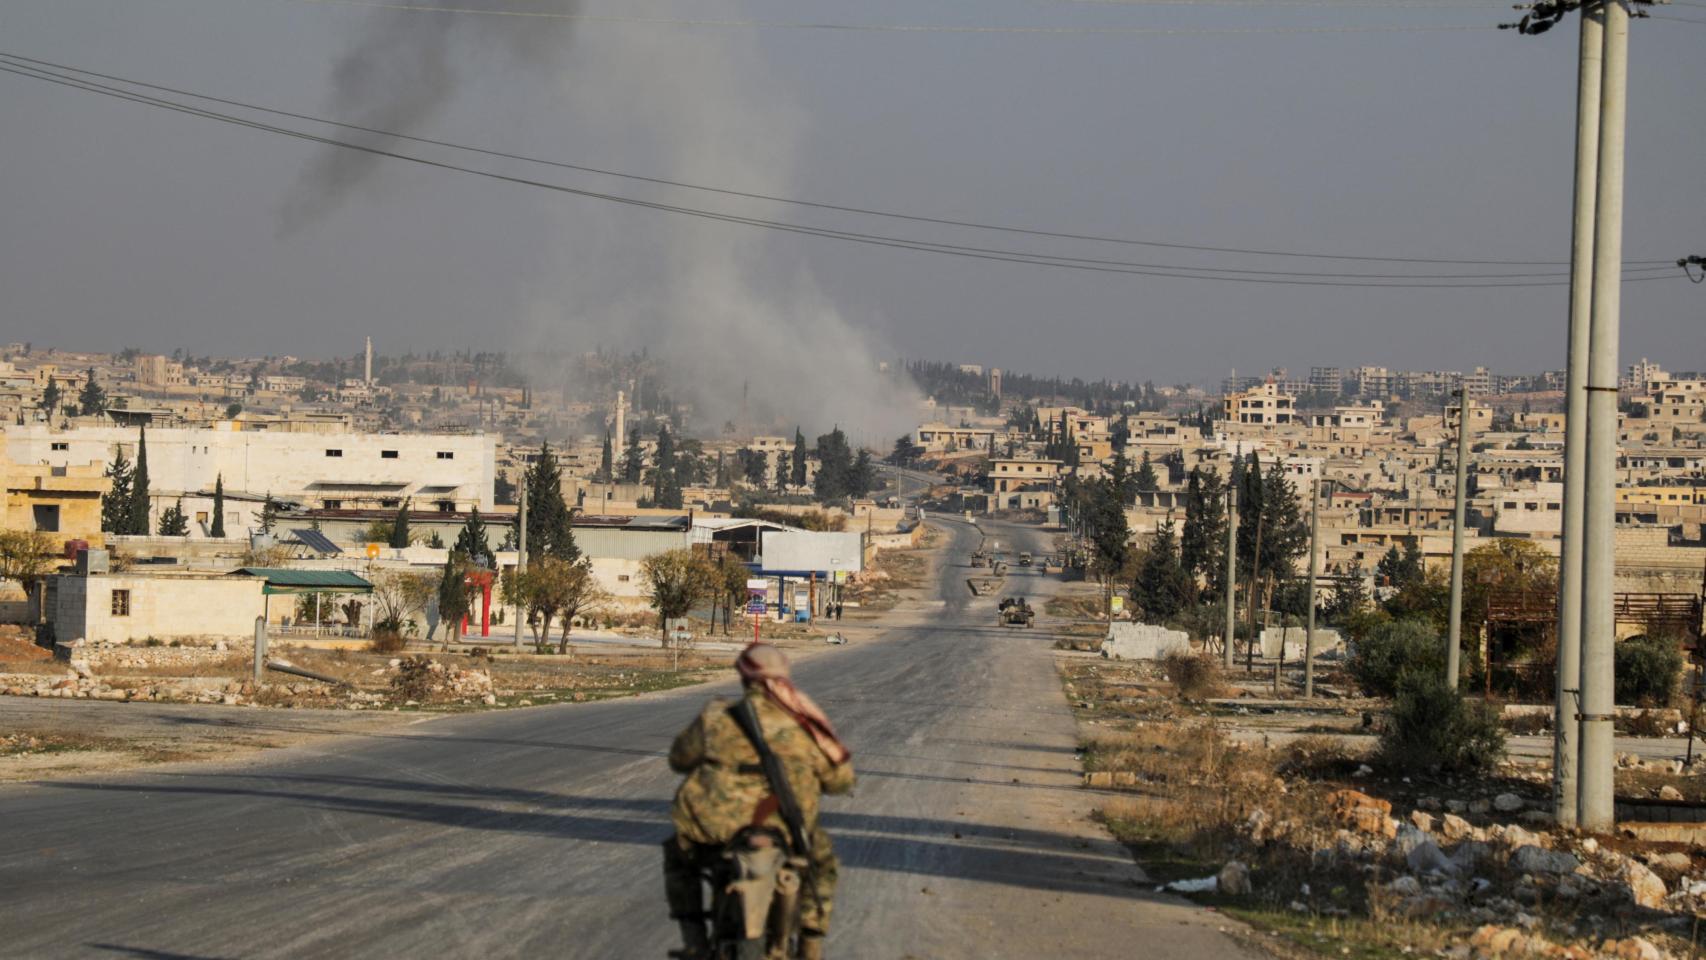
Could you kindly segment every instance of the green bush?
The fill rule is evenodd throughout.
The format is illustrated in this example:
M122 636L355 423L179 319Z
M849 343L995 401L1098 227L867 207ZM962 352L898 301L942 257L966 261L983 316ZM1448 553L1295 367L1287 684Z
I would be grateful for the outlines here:
M1671 700L1684 664L1680 643L1676 638L1660 634L1633 638L1615 645L1615 699L1618 704L1646 706L1666 706Z
M1408 673L1419 673L1443 679L1445 669L1444 642L1430 624L1416 620L1402 620L1381 623L1370 629L1365 637L1354 644L1347 666L1351 674L1365 693L1371 696L1393 696L1397 691L1400 679Z
M1498 709L1484 702L1466 700L1436 673L1405 673L1399 677L1393 707L1380 736L1379 758L1384 766L1406 774L1420 771L1470 775L1488 772L1503 758L1505 750L1505 733L1500 723Z

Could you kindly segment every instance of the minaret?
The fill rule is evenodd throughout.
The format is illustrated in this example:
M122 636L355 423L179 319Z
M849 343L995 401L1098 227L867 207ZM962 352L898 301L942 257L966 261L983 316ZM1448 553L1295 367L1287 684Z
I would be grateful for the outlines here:
M625 430L625 392L619 389L614 414L614 434L612 442L613 449L618 451L624 449L627 441L627 436Z
M373 383L372 363L373 357L372 341L370 336L365 338L364 375L364 381L367 386L371 387Z

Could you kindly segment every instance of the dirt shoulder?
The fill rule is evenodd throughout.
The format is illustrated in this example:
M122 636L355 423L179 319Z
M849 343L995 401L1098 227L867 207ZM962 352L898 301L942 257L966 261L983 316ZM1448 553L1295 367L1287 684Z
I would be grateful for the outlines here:
M264 750L294 746L344 735L394 729L429 719L418 713L312 709L262 710L195 704L132 704L9 697L0 700L0 784L110 773L157 765L240 760Z

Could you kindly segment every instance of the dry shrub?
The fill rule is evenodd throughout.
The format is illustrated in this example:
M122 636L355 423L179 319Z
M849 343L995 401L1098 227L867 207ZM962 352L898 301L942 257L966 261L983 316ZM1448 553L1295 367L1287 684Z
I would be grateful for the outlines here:
M1187 700L1205 700L1218 694L1222 688L1220 666L1209 656L1178 651L1164 654L1161 663L1163 674L1174 686L1179 696Z
M401 633L394 631L376 631L370 640L368 646L369 651L376 654L387 655L402 652L406 646L406 640Z
M1278 751L1276 772L1282 776L1306 780L1320 780L1346 776L1355 770L1365 759L1365 753L1353 749L1338 738L1327 736L1305 736L1292 741Z

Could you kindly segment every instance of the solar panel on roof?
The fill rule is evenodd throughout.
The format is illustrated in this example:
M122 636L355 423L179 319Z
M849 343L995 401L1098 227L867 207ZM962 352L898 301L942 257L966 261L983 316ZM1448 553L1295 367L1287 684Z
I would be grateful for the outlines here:
M316 552L327 555L341 554L343 551L331 541L320 531L309 528L305 529L293 529L292 533L299 542Z

